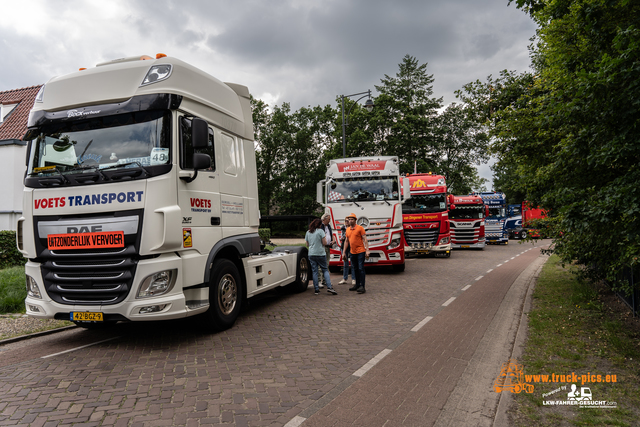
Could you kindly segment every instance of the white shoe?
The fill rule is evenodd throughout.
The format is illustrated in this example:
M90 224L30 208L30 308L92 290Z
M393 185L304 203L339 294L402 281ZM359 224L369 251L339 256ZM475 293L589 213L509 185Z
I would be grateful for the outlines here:
M348 281L343 279L344 280L342 280L339 282L337 283L343 285L345 284L348 284Z
M319 284L319 288L324 288L324 286L321 282L321 284Z
M354 285L356 285L356 280L352 280L352 285L356 286Z

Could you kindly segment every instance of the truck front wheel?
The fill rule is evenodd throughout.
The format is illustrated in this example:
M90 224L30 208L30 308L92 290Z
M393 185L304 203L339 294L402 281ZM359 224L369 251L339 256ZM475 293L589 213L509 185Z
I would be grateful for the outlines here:
M214 262L211 278L209 285L209 309L204 314L209 325L213 329L219 331L225 330L233 326L240 312L243 296L243 287L237 267L233 262L227 259L219 259Z

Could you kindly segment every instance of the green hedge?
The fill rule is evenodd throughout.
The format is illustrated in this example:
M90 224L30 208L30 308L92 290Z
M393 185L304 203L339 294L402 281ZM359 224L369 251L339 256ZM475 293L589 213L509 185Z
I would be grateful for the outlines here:
M0 269L16 266L21 266L25 264L26 260L16 247L16 235L15 231L10 231L4 230L0 232Z
M259 231L259 235L261 240L265 243L266 243L270 242L271 236L271 230L267 228L260 228Z

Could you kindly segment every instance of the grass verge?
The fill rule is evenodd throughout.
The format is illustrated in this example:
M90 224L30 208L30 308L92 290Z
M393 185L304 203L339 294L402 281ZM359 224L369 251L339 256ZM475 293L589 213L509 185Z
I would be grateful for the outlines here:
M529 394L524 392L514 395L516 404L508 411L514 426L637 426L640 418L640 395L637 390L640 379L640 319L632 317L628 308L606 287L582 282L571 272L571 268L563 268L556 256L552 256L543 268L533 293L532 310L529 314L529 329L524 351L520 361L524 367L525 377L531 375L548 375L549 382L543 382L543 377L530 379L535 387L534 393ZM580 408L576 406L560 406L544 405L543 401L567 401L573 383L580 392L584 386L590 389L593 401L616 402L616 409ZM567 376L563 378L552 377L552 374ZM587 381L582 383L583 374ZM599 383L597 375L602 375ZM608 374L610 381L606 382Z
M23 266L16 267L12 267L0 270L0 314L11 313L24 313L25 311L24 301L27 295L25 284L25 275Z

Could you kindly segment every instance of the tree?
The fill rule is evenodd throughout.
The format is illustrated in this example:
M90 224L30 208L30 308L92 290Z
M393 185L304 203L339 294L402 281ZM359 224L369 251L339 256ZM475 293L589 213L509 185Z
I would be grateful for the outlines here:
M436 125L434 130L435 138L434 155L433 160L436 170L447 178L447 184L449 191L453 194L467 194L474 190L479 191L483 188L487 180L479 177L475 166L487 161L489 157L487 151L489 140L487 132L478 124L474 109L452 103L434 120Z
M335 119L335 111L329 106L324 107L304 108L292 113L288 102L276 107L269 114L264 103L253 100L253 113L257 147L256 160L257 165L260 209L263 215L286 215L319 213L319 206L316 201L316 183L323 178L326 164L324 153L327 148L335 144L332 138L334 130L331 125Z
M415 162L420 162L421 168L432 169L437 163L436 159L437 151L434 127L438 109L442 107L442 98L433 98L433 75L426 74L427 63L420 65L416 58L406 54L399 66L399 71L394 78L385 74L380 86L375 86L380 94L375 100L376 106L372 115L367 117L368 123L378 146L378 154L389 155L395 155L399 157L401 171L407 173L413 171Z
M640 166L640 28L640 3L626 0L559 0L551 2L536 0L517 0L518 7L528 12L539 25L536 42L531 51L534 74L503 75L499 81L505 84L497 88L491 79L485 84L476 83L465 87L465 94L477 109L487 111L494 138L493 152L500 157L499 164L506 171L513 167L519 180L513 187L523 192L528 200L549 210L556 227L555 251L567 262L578 261L592 279L606 279L617 287L630 289L617 279L623 268L636 268L640 254Z

